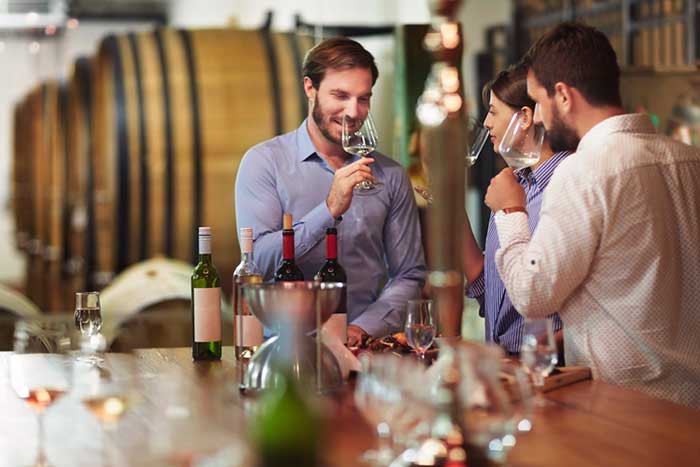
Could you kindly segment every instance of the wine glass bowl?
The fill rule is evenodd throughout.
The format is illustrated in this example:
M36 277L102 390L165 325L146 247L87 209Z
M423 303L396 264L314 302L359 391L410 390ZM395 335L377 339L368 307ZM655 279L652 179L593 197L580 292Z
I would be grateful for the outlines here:
M342 127L342 145L345 152L361 157L368 157L377 148L378 138L376 128L372 117L369 112L363 121L343 114ZM378 181L365 180L355 186L355 193L370 192L383 184Z
M535 402L539 407L547 404L542 395L545 377L551 372L558 361L558 354L553 329L553 324L552 320L548 318L542 319L526 319L524 323L523 334L520 356L521 363L523 367L529 374L532 380L536 393Z
M436 332L436 325L432 300L408 300L407 313L405 331L408 343L416 352L420 356L421 360L425 360L425 354L432 344L434 340Z
M541 154L545 131L543 125L535 123L531 114L522 110L513 114L506 131L499 145L499 153L510 167L516 169L520 169L534 165L539 161Z
M75 309L74 313L75 327L82 335L81 344L81 350L85 355L78 357L78 360L94 364L100 363L104 360L95 354L105 350L105 340L101 333L102 323L102 319L99 292L93 291L88 292L77 292Z
M468 145L466 157L467 166L471 166L475 164L482 150L489 138L490 134L490 130L482 125L483 124L474 119L470 119L469 126Z

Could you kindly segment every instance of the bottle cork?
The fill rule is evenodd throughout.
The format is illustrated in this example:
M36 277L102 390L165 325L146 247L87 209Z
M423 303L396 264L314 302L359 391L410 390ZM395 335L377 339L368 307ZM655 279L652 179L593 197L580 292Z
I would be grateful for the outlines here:
M292 228L292 215L287 213L286 212L283 216L283 229L286 230L291 230Z

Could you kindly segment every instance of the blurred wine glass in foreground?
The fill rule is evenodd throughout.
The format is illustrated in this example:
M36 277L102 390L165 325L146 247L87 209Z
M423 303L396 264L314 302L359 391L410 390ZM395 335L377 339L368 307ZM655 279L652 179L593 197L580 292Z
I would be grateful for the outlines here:
M110 353L109 358L104 364L94 365L89 362L77 361L74 366L74 390L75 396L79 401L95 418L99 423L102 429L102 447L103 465L109 465L109 459L107 445L115 440L115 436L108 436L115 432L120 421L139 399L139 384L138 371L136 367L136 358L129 352Z
M37 455L34 466L49 466L44 450L43 417L45 411L70 390L71 381L71 360L68 353L73 348L73 326L70 319L64 316L41 316L18 321L15 326L13 352L9 358L9 376L11 386L19 398L23 400L37 413L38 429L38 440Z

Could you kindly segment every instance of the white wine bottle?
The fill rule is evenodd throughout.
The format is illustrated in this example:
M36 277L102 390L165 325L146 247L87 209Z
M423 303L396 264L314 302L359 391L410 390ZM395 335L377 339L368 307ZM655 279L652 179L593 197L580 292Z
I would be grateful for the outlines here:
M199 227L199 261L194 270L191 278L193 331L192 346L192 355L194 360L221 360L221 291L219 274L212 261L211 250L211 227Z
M243 294L241 287L245 284L263 283L263 274L254 260L253 249L253 228L240 228L241 261L235 270L233 276L233 338L236 360L250 359L263 340L263 325L251 312Z

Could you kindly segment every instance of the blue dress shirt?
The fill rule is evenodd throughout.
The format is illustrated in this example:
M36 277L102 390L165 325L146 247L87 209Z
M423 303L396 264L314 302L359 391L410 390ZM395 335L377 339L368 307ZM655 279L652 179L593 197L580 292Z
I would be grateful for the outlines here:
M487 341L494 342L500 345L507 351L511 353L519 352L521 345L524 319L513 306L495 265L495 254L500 246L492 212L488 225L484 256L484 269L481 275L470 284L467 289L467 296L477 299L480 305L480 315L485 318L485 337ZM545 161L533 171L528 168L516 172L520 184L524 187L526 194L526 206L530 231L533 232L539 220L543 193L551 177L559 163L572 153L564 151L555 154L549 159ZM557 313L552 316L555 331L562 327L562 323Z
M255 257L267 280L271 279L282 257L282 218L284 213L291 213L294 221L296 262L310 281L325 261L325 229L334 226L338 229L338 257L348 276L348 322L360 327L373 336L378 337L400 330L403 326L407 300L419 297L426 274L417 209L408 175L398 163L376 151L372 155L376 161L371 165L373 175L384 184L373 194L354 195L350 207L339 223L332 217L325 203L335 172L318 154L310 138L305 120L298 129L256 145L247 152L241 162L236 179L235 198L237 227L253 227ZM353 156L346 165L360 158Z

